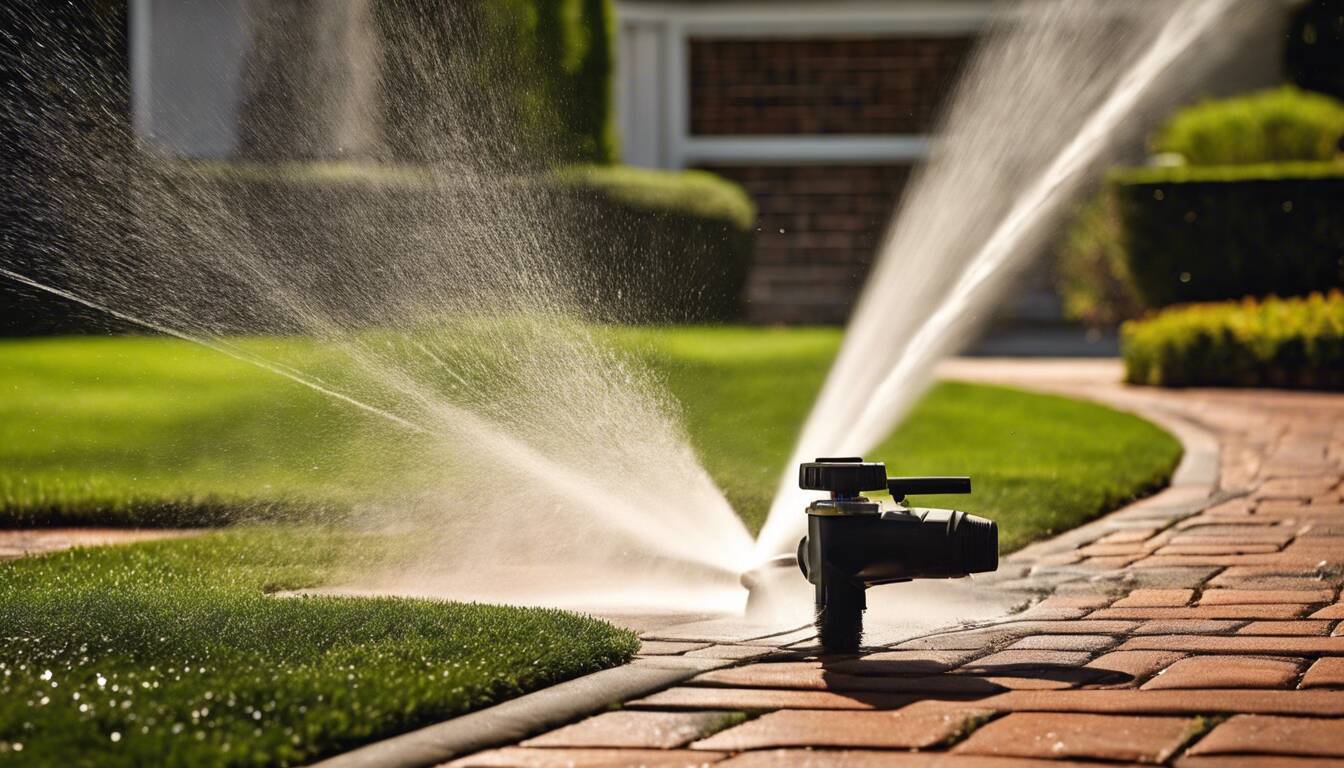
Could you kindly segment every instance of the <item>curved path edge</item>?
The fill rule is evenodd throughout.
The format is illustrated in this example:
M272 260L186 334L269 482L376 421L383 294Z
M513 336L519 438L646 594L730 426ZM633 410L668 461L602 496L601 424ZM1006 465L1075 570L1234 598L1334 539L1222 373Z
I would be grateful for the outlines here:
M641 655L630 664L593 673L488 708L368 745L314 764L314 768L414 768L437 765L459 757L510 744L686 682L706 672L764 660L784 660L806 656L812 637L811 626L763 624L740 618L711 618L645 632ZM995 578L978 580L975 589L990 588L1005 595L1018 607L1049 594L1073 577L1089 578L1094 570L1052 566L1051 561L1114 533L1137 525L1164 527L1225 500L1229 495L1219 491L1220 444L1215 431L1184 410L1156 397L1120 387L1114 363L1107 361L1058 361L1054 367L1017 361L960 359L947 362L939 374L944 378L1005 385L1038 392L1089 400L1144 418L1170 432L1181 444L1184 452L1167 488L1052 538L1032 544L1008 556ZM950 623L941 629L885 638L885 643L937 636L942 632L986 627L1031 618L1031 609L1024 612L1003 611L998 620Z

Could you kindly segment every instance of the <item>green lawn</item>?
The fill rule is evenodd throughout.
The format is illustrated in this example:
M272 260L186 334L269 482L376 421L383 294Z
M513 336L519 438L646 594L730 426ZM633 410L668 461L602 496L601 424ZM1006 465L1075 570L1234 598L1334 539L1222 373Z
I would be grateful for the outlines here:
M154 338L0 341L0 519L16 522L124 521L175 524L231 518L241 509L340 507L391 482L403 485L429 469L397 460L415 453L390 449L408 437L355 410L278 377L186 343ZM1097 405L979 385L944 383L933 389L905 424L871 456L886 461L894 473L973 474L976 492L954 504L999 520L1005 550L1073 526L1163 483L1181 452L1174 438L1142 420ZM758 529L803 420L839 343L835 329L644 328L611 330L612 343L648 363L681 404L686 427L704 463L752 530ZM320 353L296 342L265 342L290 345L315 366L324 365Z
M82 551L0 564L0 758L38 765L292 765L627 659L635 638L608 625L562 612L398 600L274 599L265 592L336 581L352 555L377 562L383 539L310 524L244 526L194 539ZM79 522L193 523L235 520L240 512L339 509L389 486L420 482L424 472L394 448L408 439L372 418L288 381L189 344L153 338L0 341L0 524ZM986 386L948 383L937 386L874 456L897 473L969 473L977 490L954 505L999 520L1004 550L1085 521L1163 483L1178 459L1180 447L1169 435L1139 419L1092 404ZM622 351L646 361L676 398L697 452L752 529L758 529L797 432L839 343L839 331L818 329L646 328L606 331ZM256 340L246 343L285 347L332 377L340 366L307 342Z
M1096 404L990 386L947 381L934 387L900 428L867 458L885 461L891 474L972 474L973 496L912 498L915 504L951 506L998 520L1002 549L1008 552L1056 532L1067 530L1164 485L1181 456L1180 444L1165 431L1141 419ZM650 359L682 404L689 432L704 463L754 532L761 525L785 462L840 342L839 330L724 328L718 329L625 330L616 336L620 343Z
M391 599L267 597L267 591L321 584L354 556L377 557L378 540L330 531L269 526L216 533L194 539L75 551L0 564L0 763L41 766L296 765L629 659L638 644L633 634L599 621L560 611Z

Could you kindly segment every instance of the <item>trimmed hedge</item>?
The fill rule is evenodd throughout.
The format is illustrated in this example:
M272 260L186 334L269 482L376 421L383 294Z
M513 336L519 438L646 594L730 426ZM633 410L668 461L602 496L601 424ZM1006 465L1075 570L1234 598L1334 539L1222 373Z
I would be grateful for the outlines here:
M1270 295L1293 296L1344 286L1344 172L1344 163L1245 166L1156 168L1123 171L1112 175L1130 273L1143 306L1155 308L1172 304Z
M574 207L572 241L589 243L582 262L600 319L630 322L730 321L740 316L742 294L752 258L756 210L743 188L706 171L665 172L622 166L582 166L561 170L553 181Z
M1317 293L1305 298L1252 300L1173 307L1144 320L1125 323L1122 330L1122 343L1128 383L1177 387L1194 385L1330 389L1344 389L1344 294L1334 290L1327 296Z
M1341 151L1340 141L1344 134L1344 104L1327 96L1286 86L1235 98L1207 101L1178 111L1151 141L1153 152L1180 155L1186 164L1199 166L1323 161L1333 160Z
M578 167L527 180L503 181L486 189L437 176L419 167L338 163L241 164L213 162L148 166L124 194L126 215L150 250L170 252L193 269L160 271L154 281L162 296L192 296L193 319L212 322L222 331L302 331L274 302L243 300L252 290L229 257L235 253L274 252L288 289L338 322L361 325L396 321L402 308L415 303L421 288L428 303L455 284L479 285L468 276L489 268L496 255L482 251L476 231L505 231L522 217L556 245L541 265L555 272L538 276L592 319L638 322L730 320L736 318L753 244L754 210L745 193L736 185L705 172L667 173L606 166ZM109 327L105 317L72 313L70 303L35 293L0 309L0 334L102 331ZM399 263L424 271L427 258L440 265L433 284L409 279ZM139 254L132 263L156 259L152 254ZM487 218L494 208L500 208L498 223ZM98 289L117 290L115 281ZM202 279L216 290L203 290Z

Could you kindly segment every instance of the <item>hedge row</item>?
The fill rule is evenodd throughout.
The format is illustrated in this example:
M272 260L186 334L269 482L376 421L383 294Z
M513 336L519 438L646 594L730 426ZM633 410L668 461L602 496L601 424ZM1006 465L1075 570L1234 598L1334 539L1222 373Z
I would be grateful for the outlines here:
M273 301L250 300L245 258L273 259L282 266L265 268L282 279L286 290L340 323L372 324L396 320L407 307L431 307L457 284L488 291L491 274L514 238L523 255L538 242L545 251L528 280L549 283L552 294L570 299L580 312L593 319L629 322L716 321L736 319L753 244L754 210L744 191L732 183L703 172L672 173L609 167L581 167L531 179L499 180L484 186L445 179L418 168L327 163L283 164L175 163L148 169L122 195L139 250L117 260L156 268L153 286L140 286L138 281L107 281L86 288L118 305L137 300L131 292L152 287L163 297L191 296L193 317L223 331L289 331L292 320ZM21 334L103 330L108 321L62 301L25 291L1 305L0 333ZM63 277L96 279L96 269ZM106 295L125 283L127 296ZM156 262L154 251L172 255ZM45 277L62 278L59 268Z
M1186 164L1199 166L1330 161L1342 152L1340 142L1344 134L1344 104L1330 97L1285 86L1235 98L1205 101L1177 112L1154 137L1151 143L1154 152L1179 156Z
M1337 214L1344 159L1339 145L1344 132L1344 104L1320 94L1285 87L1229 99L1199 103L1177 112L1151 140L1151 148L1179 165L1116 170L1096 198L1080 208L1059 250L1059 285L1068 316L1100 327L1139 316L1144 310L1179 301L1235 299L1248 295L1295 295L1340 285L1338 263L1344 248L1343 223Z
M664 172L623 166L590 166L569 168L556 174L552 182L565 197L569 210L570 242L585 242L578 265L593 288L598 318L632 322L724 321L739 318L743 292L753 252L756 209L746 192L738 185L705 171Z
M1344 294L1333 290L1329 295L1313 294L1305 298L1252 300L1191 305L1167 309L1147 319L1125 323L1121 332L1127 382L1138 384L1169 386L1221 386L1344 389Z
M1142 304L1150 309L1185 302L1236 299L1249 295L1293 296L1344 286L1344 177L1344 163L1137 169L1116 174L1113 178L1129 271Z

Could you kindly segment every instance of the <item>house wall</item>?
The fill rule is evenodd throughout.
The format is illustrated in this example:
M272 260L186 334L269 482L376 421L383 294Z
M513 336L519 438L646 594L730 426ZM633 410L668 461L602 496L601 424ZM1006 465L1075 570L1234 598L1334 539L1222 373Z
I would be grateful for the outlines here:
M758 204L758 229L754 265L749 275L744 298L748 317L758 322L805 323L843 323L860 289L910 171L909 165L769 165L711 166L707 169L740 183Z
M844 322L854 303L912 168L924 158L939 106L989 15L991 3L977 0L854 0L697 2L693 0L618 0L618 49L616 96L625 162L659 168L703 167L743 184L761 210L756 258L746 287L747 318L760 322ZM1234 41L1238 53L1188 98L1237 92L1281 82L1282 30L1268 24L1249 39ZM1011 320L1059 320L1061 315L1049 264L1043 258L1000 313ZM1125 147L1126 162L1142 162L1143 146ZM1287 9L1302 0L1269 0Z
M939 109L991 8L979 0L898 0L882 2L660 3L631 0L618 4L620 34L617 97L626 162L661 168L705 168L742 184L758 205L760 233L744 299L747 317L754 322L841 323L848 317L913 166L924 157Z
M945 93L973 44L970 35L882 36L789 38L689 37L689 136L781 137L786 136L924 136L931 133ZM742 184L758 205L760 232L745 297L747 316L757 322L844 323L857 296L911 169L910 160L882 162L881 158L838 162L807 158L805 152L788 160L755 164L701 163L703 167Z
M836 37L799 39L695 38L689 39L690 134L695 135L928 134L931 129L950 78L965 58L971 44L971 37Z

